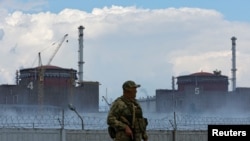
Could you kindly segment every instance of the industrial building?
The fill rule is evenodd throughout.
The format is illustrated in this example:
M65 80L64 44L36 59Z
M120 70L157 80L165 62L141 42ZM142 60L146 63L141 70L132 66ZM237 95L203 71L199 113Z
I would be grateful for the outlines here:
M233 92L228 90L229 82L230 79L226 76L221 74L221 72L216 70L212 73L208 72L197 72L192 74L175 77L173 77L173 84L177 84L178 88L176 90L174 85L172 89L156 89L155 96L138 99L141 104L144 112L157 113L172 113L174 112L194 114L228 114L249 114L250 102L250 88L246 87L236 87Z
M69 104L73 104L80 112L99 112L99 81L83 81L83 63L84 65L83 56L83 33L84 27L79 25L79 58L78 63L79 69L78 71L71 68L62 68L57 66L49 65L56 53L55 51L53 55L49 60L48 64L42 65L39 59L39 66L32 68L25 68L20 70L16 72L16 84L10 85L8 84L4 85L0 85L0 104L7 105L16 105L16 108L25 106L33 106L42 108L48 106L52 106L61 109L67 108ZM56 52L65 40L68 34L66 34L58 46ZM40 59L40 53L38 58Z
M236 56L235 52L236 48L236 37L231 37L232 43L232 77L228 79L228 76L222 75L221 71L217 70L213 71L212 73L208 72L198 72L191 74L176 77L172 77L172 89L157 89L154 97L149 97L142 99L138 99L143 106L143 111L148 112L166 113L175 112L185 113L204 114L208 113L217 114L230 114L249 113L250 104L250 88L236 87ZM231 91L228 90L229 85L229 81L231 81L232 87ZM176 90L175 88L176 83L178 88Z
M160 89L156 90L156 106L157 112L170 112L193 113L200 114L209 113L215 113L213 114L224 112L243 112L243 111L247 112L250 107L249 103L250 101L250 88L236 88L235 91L228 91L228 77L222 75L215 71L214 73L200 72L188 75L182 76L177 77L177 81L178 89L174 90Z

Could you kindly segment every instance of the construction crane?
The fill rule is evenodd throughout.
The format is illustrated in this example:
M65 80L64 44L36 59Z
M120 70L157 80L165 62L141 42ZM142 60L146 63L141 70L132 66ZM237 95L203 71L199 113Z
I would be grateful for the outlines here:
M38 83L38 103L41 107L43 105L44 93L44 74L46 69L44 65L43 67L41 56L41 54L39 51L38 55L39 61L38 65L39 67L38 72L39 76ZM58 45L55 51L52 55L47 64L48 65L50 65L51 62L55 56L57 52L62 45L68 35L69 34L65 34L63 37L63 38L59 44Z
M46 70L45 66L42 63L41 54L39 51L38 56L39 60L38 67L38 75L39 73L38 82L38 104L40 105L41 111L42 109L44 98L44 74ZM68 35L69 34L65 34L63 38L57 47L55 51L52 55L47 64L47 65L51 65L50 64L54 57L57 52L65 40Z
M58 45L56 49L55 50L55 51L50 58L47 64L47 65L51 65L50 64L58 51L61 46L65 40L67 38L68 34L65 34L61 41Z
M41 56L40 51L38 55L39 59L38 74L39 74L38 81L38 104L41 106L43 105L44 91L44 75L45 69L43 65L42 64ZM43 107L39 107L41 108Z

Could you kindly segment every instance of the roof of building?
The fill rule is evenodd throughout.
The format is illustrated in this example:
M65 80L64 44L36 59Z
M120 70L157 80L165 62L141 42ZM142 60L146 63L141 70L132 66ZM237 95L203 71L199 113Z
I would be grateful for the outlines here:
M189 75L192 76L214 76L214 74L213 73L205 72L197 72Z
M61 67L50 65L45 65L41 67L44 67L46 69L63 69ZM40 68L41 66L39 66L35 68Z

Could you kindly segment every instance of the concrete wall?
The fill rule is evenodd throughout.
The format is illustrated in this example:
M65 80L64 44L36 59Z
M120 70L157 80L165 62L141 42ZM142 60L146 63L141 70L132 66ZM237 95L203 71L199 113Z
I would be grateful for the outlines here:
M72 130L50 129L19 129L15 128L11 129L6 129L2 128L1 130L0 128L0 141L112 141L112 140L109 136L107 130ZM203 130L196 131L180 131L174 132L170 130L161 131L159 130L152 130L148 131L149 137L149 141L207 141L207 131Z

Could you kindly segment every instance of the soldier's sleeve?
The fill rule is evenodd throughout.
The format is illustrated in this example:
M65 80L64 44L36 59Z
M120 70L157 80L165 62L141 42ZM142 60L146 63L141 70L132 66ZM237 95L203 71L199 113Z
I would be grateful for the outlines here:
M122 102L116 101L118 102L114 102L112 105L108 114L107 120L107 124L119 130L122 130L126 128L124 127L128 126L119 120L121 119L119 119L122 113L123 107L124 109L124 104L120 103Z

